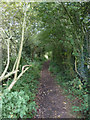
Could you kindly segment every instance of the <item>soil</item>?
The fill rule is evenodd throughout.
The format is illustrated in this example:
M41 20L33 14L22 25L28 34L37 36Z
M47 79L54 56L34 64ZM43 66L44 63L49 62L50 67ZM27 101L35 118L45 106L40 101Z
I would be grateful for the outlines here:
M63 92L62 88L58 85L54 79L55 79L48 70L49 66L49 61L48 61L44 63L43 66L41 73L40 82L39 91L37 95L37 101L36 99L37 104L39 107L37 111L38 111L36 117L37 118L74 118L76 117L72 115L71 112L71 105L70 100L68 100L66 96L63 93Z

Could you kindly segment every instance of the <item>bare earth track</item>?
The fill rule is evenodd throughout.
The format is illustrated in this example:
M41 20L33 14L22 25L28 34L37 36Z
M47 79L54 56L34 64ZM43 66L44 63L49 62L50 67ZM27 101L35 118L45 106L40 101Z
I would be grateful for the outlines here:
M41 72L41 76L40 81L39 91L37 96L37 100L36 101L39 107L38 112L36 116L36 118L76 118L69 112L71 111L70 102L66 97L66 96L62 94L62 90L59 85L58 86L54 79L54 76L53 78L48 70L49 65L49 61L47 62L44 63L43 68Z

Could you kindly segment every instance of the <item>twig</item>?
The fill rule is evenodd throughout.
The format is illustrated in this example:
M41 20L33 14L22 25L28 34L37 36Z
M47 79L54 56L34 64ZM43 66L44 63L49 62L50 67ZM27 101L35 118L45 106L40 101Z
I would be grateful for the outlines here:
M22 72L25 68L26 67L33 66L31 65L24 65L22 68Z

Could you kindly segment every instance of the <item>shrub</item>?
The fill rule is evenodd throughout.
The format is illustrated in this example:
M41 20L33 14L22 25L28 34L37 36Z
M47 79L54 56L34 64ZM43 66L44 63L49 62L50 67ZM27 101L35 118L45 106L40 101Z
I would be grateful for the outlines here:
M30 115L28 116L32 116L35 115L31 112L36 109L36 105L35 101L29 102L30 98L31 100L30 96L29 96L22 90L18 91L20 92L14 91L16 92L7 92L5 91L2 97L2 106L3 104L2 113L2 118L23 118L27 116L28 113Z
M54 64L56 63L51 63L49 69L52 73L56 75L56 80L58 84L62 87L63 87L65 93L69 95L67 97L71 99L71 100L75 100L77 98L79 104L77 105L74 104L72 107L73 111L76 111L78 113L79 111L82 115L83 116L88 117L88 110L89 112L88 107L88 93L87 86L87 82L86 80L82 80L84 81L84 85L81 80L82 79L80 79L76 76L73 77L75 78L71 78L68 73L68 70L63 71L59 69L57 65Z
M12 81L13 80L10 80L6 82L4 81L6 85L5 87L4 85L2 92L3 90L3 98L2 96L3 103L2 118L33 118L36 112L37 104L36 106L35 98L37 91L37 89L39 82L38 80L40 76L41 64L40 64L37 62L33 62L32 64L32 62L28 64L32 65L29 70L24 73L22 77L18 80L9 93L7 90L7 93L4 89L8 87ZM23 62L22 65L24 64Z

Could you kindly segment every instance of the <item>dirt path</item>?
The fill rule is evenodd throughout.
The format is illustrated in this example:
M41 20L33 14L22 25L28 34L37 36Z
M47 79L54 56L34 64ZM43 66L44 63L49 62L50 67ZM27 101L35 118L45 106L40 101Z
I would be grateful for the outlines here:
M36 118L74 118L72 114L70 114L70 102L67 100L66 95L65 97L62 93L62 89L55 83L54 76L53 78L48 70L49 64L49 62L45 62L43 66L43 68L41 72L40 84L39 91L38 95L37 96L38 100L37 98L37 103L39 107L38 111L38 115L37 113Z

